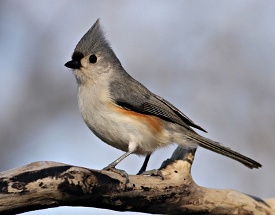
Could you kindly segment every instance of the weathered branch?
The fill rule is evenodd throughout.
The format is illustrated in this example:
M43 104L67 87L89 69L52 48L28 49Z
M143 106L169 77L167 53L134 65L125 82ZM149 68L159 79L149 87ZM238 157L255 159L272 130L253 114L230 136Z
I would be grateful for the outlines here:
M211 189L198 186L193 180L190 174L191 165L194 157L195 151L185 151L179 147L174 153L171 159L167 160L162 167L163 181L159 177L130 175L129 178L130 182L125 186L125 179L113 172L93 170L81 167L73 166L55 162L35 162L19 168L0 173L0 214L12 214L53 207L64 206L81 206L103 208L119 211L133 211L149 213L166 214L188 213L197 214L275 214L275 199L269 199L263 200L231 190L225 190ZM176 160L180 158L184 160Z

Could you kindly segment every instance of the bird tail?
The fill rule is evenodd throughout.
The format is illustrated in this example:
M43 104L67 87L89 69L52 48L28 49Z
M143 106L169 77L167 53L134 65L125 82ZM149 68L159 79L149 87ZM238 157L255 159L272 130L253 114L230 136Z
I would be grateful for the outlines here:
M253 169L254 168L260 168L262 165L254 160L239 153L227 147L223 146L219 143L204 137L199 135L195 133L191 133L193 134L188 135L188 139L190 139L194 141L199 144L199 146L203 147L212 151L223 155L233 159L243 164L249 168Z

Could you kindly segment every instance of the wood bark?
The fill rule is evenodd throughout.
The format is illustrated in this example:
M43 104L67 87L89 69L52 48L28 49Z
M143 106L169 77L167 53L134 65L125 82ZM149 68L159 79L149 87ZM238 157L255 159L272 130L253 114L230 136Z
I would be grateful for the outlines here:
M153 176L129 175L129 183L125 184L125 178L114 172L96 170L54 162L45 161L32 163L25 166L0 173L0 214L16 214L41 209L62 206L80 206L102 208L119 211L132 211L156 214L269 214L275 214L275 199L263 199L251 196L232 190L227 190L211 189L199 186L194 182L190 173L192 162L194 158L195 150L185 150L179 147L174 153L172 157L164 162L161 168L164 180L159 177Z

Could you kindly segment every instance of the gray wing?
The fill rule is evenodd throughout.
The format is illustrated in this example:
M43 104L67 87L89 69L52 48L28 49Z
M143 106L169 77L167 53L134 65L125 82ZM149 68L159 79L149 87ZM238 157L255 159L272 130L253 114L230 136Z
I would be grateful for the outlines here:
M192 127L196 128L202 131L207 132L207 131L198 125L194 123L194 122L178 109L170 103L161 97L156 95L153 96L156 98L160 101L165 104L171 109L172 109L175 114L183 121L188 125Z
M187 128L187 129L191 129L189 126L196 128L202 131L207 132L203 128L197 125L189 118L174 106L163 98L152 93L145 87L128 75L123 82L124 77L118 81L112 81L110 84L110 88L111 96L114 102L118 105L125 109L131 110L137 112L150 115L158 116L164 120L179 124Z

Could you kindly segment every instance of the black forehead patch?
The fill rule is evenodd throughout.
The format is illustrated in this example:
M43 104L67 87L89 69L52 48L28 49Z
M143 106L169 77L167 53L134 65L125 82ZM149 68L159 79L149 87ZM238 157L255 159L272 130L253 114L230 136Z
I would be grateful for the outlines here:
M80 62L80 61L84 56L81 52L75 51L72 56L72 60Z

